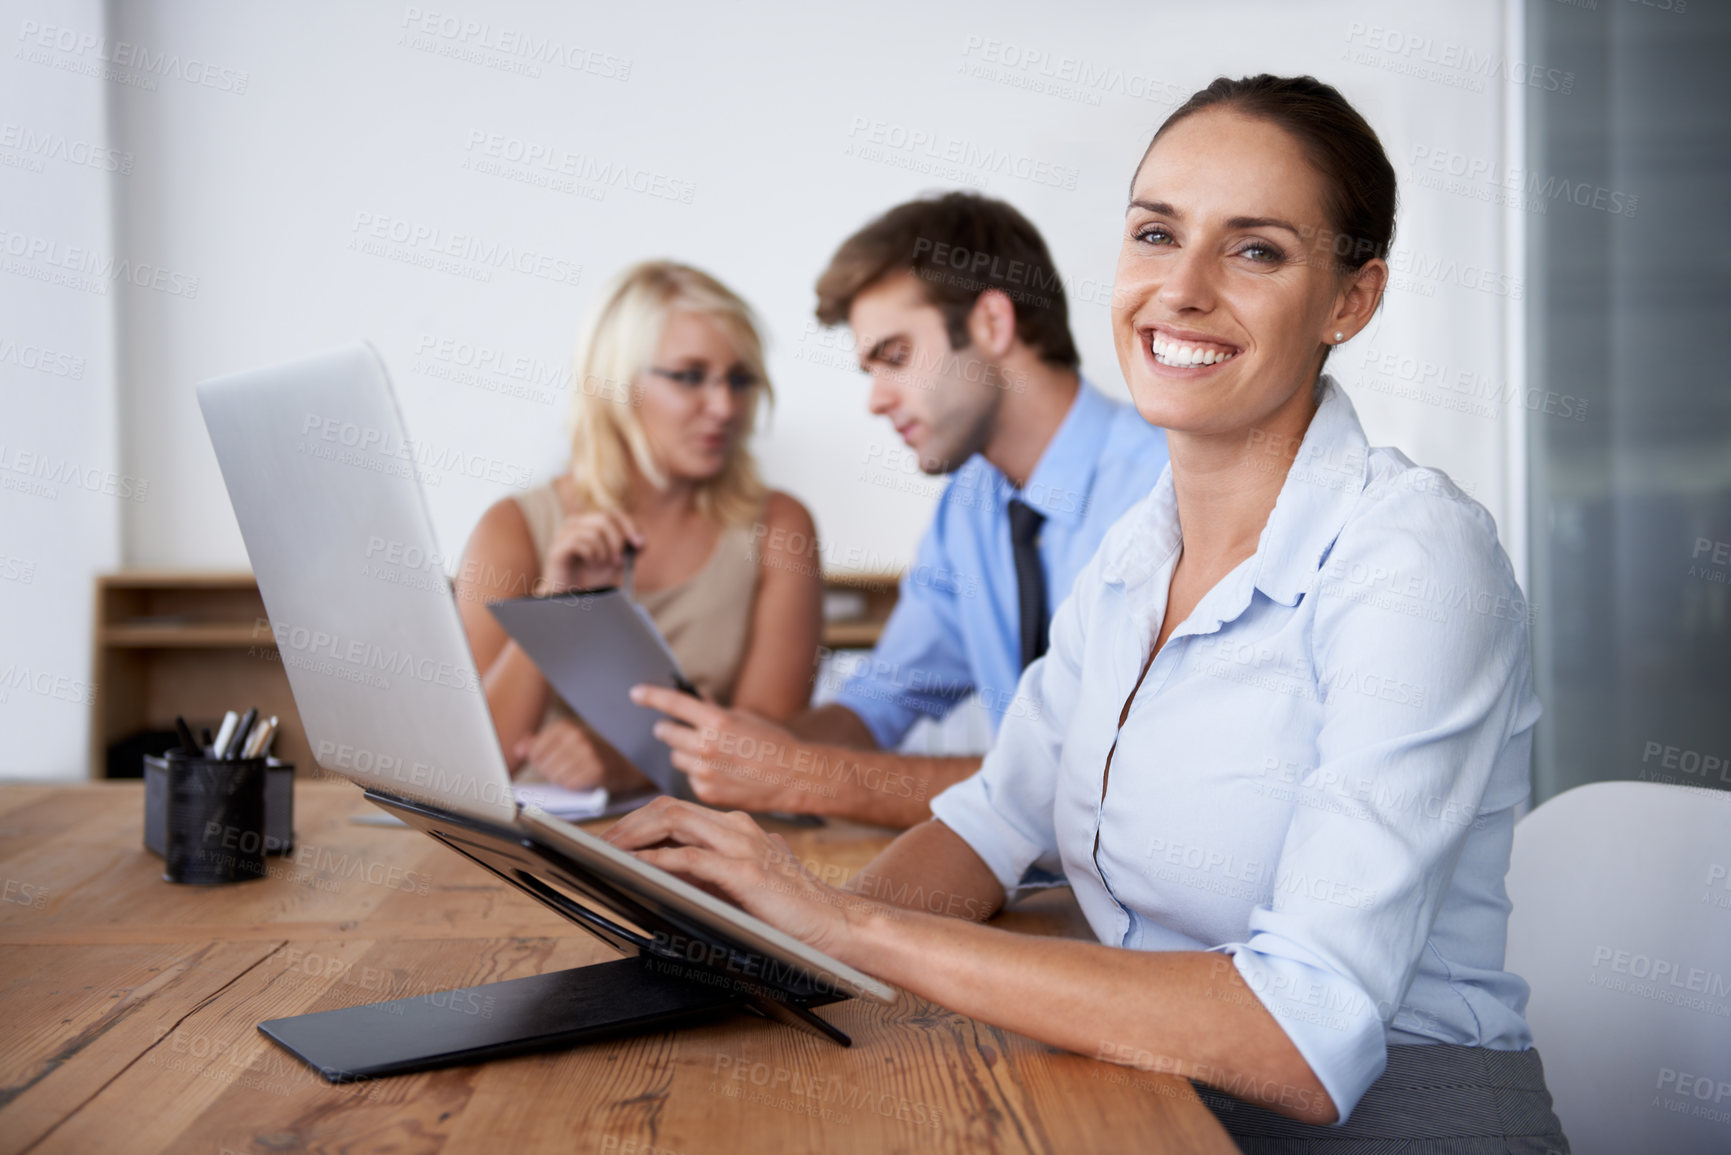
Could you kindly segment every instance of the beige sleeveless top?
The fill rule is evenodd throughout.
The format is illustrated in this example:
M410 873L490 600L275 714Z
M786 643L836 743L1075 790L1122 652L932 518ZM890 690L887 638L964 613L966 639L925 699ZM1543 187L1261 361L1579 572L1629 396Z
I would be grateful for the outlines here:
M666 639L685 676L703 692L724 705L730 705L747 646L759 573L756 543L747 528L724 527L708 560L696 574L676 586L640 594L637 598ZM533 538L538 568L543 564L549 546L566 513L555 489L550 482L515 496ZM570 712L555 694L549 716Z

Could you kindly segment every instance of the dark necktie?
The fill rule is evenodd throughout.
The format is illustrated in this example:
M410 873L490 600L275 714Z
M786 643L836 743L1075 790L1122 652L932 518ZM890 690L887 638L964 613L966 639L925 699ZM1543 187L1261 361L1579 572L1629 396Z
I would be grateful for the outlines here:
M1023 669L1045 653L1047 645L1048 615L1044 575L1038 551L1038 537L1045 516L1019 500L1012 499L1008 503L1012 550L1018 588L1021 665Z

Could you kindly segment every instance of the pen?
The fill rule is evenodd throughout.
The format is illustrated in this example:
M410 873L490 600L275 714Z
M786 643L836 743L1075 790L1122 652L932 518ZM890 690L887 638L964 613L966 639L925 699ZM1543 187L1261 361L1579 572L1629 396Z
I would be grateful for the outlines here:
M243 758L265 757L278 725L277 716L272 716L254 727L252 734L243 751Z
M248 709L239 721L223 755L227 759L239 758L246 745L249 734L258 716L258 710L254 707Z
M178 715L175 718L175 726L182 751L189 756L196 757L203 755L203 750L195 741L189 727L182 716Z
M633 584L633 568L635 555L637 551L635 546L627 543L623 550L622 573L620 588L628 599L634 600Z
M209 757L220 760L224 758L239 718L232 710L226 712L211 749Z

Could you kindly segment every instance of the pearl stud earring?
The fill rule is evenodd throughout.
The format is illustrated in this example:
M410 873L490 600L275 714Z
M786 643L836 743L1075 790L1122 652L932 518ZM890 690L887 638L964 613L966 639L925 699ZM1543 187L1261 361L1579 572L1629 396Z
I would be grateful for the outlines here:
M1345 339L1343 331L1336 331L1334 334L1334 342L1339 343Z

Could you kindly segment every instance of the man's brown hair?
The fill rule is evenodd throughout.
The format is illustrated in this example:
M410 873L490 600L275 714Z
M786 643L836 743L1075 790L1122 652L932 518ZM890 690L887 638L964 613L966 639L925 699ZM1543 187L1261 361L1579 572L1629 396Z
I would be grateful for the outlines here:
M1043 239L1032 224L1009 203L972 193L954 192L897 205L843 241L816 284L818 320L827 327L845 323L856 297L889 276L906 270L921 279L925 298L943 314L952 350L968 345L967 320L981 292L997 288L1013 302L1017 337L1048 364L1072 370L1079 368L1079 356L1068 326L1067 304L1061 280Z

